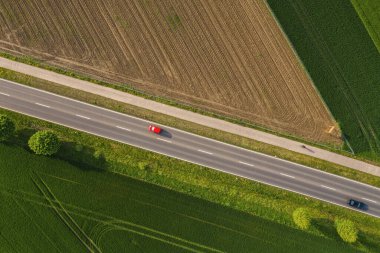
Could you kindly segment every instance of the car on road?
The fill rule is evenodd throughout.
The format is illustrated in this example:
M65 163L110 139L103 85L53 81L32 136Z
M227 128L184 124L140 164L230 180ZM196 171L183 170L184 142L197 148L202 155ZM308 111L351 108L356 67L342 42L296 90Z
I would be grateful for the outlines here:
M367 210L368 208L368 207L365 203L352 199L351 198L348 202L348 206L349 205L352 207L363 210Z
M159 127L152 125L149 126L149 131L155 133L156 134L160 134L162 131L163 130Z

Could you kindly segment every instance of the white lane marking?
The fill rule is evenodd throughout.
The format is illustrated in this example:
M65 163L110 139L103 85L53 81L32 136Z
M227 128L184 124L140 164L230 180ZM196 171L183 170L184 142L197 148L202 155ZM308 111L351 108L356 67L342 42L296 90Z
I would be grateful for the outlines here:
M130 129L119 126L116 126L116 128L121 129L127 131L132 131Z
M247 163L240 161L239 162L239 163L249 166L254 167L255 165Z
M0 94L5 96L9 96L11 95L1 92L0 93Z
M76 114L75 116L86 119L91 119L88 117Z
M50 108L50 106L39 103L35 103L35 104L43 107Z
M202 150L198 149L197 151L211 155L213 154L213 153Z
M165 139L159 138L156 139L166 142L171 143L173 142L170 141Z
M335 191L336 191L336 189L328 186L322 185L321 186L321 187Z
M376 201L370 199L364 198L361 199L366 200L370 202L377 203Z
M280 173L281 175L287 177L291 178L295 178L295 177L284 173Z

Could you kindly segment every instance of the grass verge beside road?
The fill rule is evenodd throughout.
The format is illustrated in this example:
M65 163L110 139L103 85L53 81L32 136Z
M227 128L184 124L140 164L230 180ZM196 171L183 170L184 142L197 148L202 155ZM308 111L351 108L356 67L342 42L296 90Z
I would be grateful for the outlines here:
M33 87L48 91L85 102L145 119L193 133L252 150L281 158L318 169L349 178L365 183L380 187L380 178L372 175L312 157L294 152L250 139L207 127L166 115L154 112L146 109L123 103L89 93L74 89L19 73L6 69L0 68L0 78L10 80Z
M353 245L354 248L364 250L368 252L375 252L380 250L380 219L369 216L297 194L230 175L168 157L88 134L9 111L0 108L0 114L6 114L14 120L18 127L16 137L11 140L11 144L25 145L28 139L36 130L47 129L52 130L58 134L64 143L56 158L67 161L76 166L85 170L101 173L105 171L117 173L158 185L176 191L241 211L284 225L295 228L292 219L292 211L301 206L314 210L314 222L310 232L311 234L328 238L340 243L340 241L333 227L333 217L346 217L355 222L361 232L359 241ZM87 180L91 183L92 179L87 176ZM100 188L94 191L104 192ZM68 180L75 181L75 176ZM69 196L75 197L74 193Z

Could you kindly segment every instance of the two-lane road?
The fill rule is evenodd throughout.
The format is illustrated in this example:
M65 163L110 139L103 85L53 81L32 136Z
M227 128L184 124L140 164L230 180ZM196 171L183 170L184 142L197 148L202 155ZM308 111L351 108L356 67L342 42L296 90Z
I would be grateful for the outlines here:
M166 155L221 171L295 192L349 208L346 203L350 197L367 203L370 209L366 213L380 218L380 189L351 180L273 157L248 150L165 126L162 134L158 135L148 132L148 127L151 122L77 101L50 93L0 79L0 107L25 114L79 130Z

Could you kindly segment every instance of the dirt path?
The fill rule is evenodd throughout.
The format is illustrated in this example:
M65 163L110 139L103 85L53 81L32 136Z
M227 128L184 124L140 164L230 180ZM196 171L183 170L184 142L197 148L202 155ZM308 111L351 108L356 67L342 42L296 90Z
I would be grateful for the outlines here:
M15 71L59 84L91 93L147 109L175 117L209 127L221 130L283 148L318 158L338 164L375 175L380 177L380 167L376 166L315 147L310 147L306 146L302 143L277 136L217 119L156 102L116 90L59 74L46 70L10 60L0 57L0 67L6 68Z

